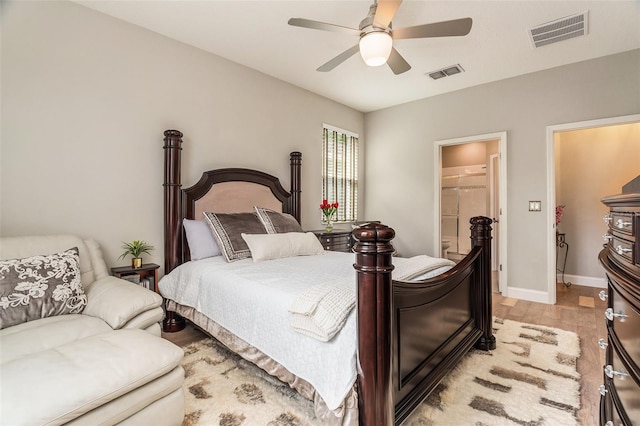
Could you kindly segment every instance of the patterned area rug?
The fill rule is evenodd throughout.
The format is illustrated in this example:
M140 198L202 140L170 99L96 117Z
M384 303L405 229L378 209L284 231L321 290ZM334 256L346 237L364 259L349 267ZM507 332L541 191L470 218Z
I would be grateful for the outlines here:
M568 426L577 425L576 414L580 405L579 380L576 365L580 353L578 336L571 332L495 318L494 331L498 348L492 352L471 351L460 364L436 389L425 402L404 422L404 426L511 425L518 426L559 425ZM312 404L287 386L231 352L211 338L186 346L183 365L185 369L186 417L183 426L208 425L234 426L241 425L295 426L321 424L314 416Z

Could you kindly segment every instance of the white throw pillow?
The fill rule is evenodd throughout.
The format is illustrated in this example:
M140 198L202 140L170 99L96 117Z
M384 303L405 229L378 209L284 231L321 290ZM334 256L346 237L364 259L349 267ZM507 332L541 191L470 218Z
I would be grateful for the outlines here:
M324 254L324 249L316 236L310 232L306 233L290 232L291 233L269 234L240 234L247 244L254 262L297 256L316 255Z
M220 248L216 242L211 230L207 223L203 220L193 220L184 218L183 222L185 231L190 253L191 260L198 260L211 257L219 256L222 254Z

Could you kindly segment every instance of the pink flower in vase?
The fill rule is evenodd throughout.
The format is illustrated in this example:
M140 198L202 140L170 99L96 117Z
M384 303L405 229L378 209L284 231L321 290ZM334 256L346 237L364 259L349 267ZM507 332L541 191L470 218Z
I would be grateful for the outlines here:
M556 205L555 210L555 215L556 219L555 220L556 226L560 223L563 215L564 209L567 206L563 205Z

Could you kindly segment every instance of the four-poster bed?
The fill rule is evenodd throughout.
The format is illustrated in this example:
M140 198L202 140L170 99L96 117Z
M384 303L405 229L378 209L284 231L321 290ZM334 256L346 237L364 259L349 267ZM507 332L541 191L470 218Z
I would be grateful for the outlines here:
M356 356L357 382L342 408L338 422L343 424L382 425L399 424L413 411L471 348L486 350L496 348L492 331L490 264L491 220L483 216L471 219L472 251L449 271L435 277L415 282L392 281L394 230L382 224L369 224L354 230L355 271L357 288L355 313L357 325L357 351ZM292 215L299 223L301 214L301 153L294 152L290 154L291 190L285 190L276 177L254 170L235 168L206 171L198 183L186 189L181 188L181 166L182 132L167 129L164 133L165 167L164 195L165 201L165 275L190 261L190 254L183 227L183 219L201 219L204 212L249 212L257 205ZM192 306L185 306L167 297L167 316L164 322L165 331L180 330L183 315L243 356L265 369L276 370L267 357L248 342L234 340L230 332L209 319ZM322 402L305 381L286 371L276 375L316 403L316 413L322 412Z

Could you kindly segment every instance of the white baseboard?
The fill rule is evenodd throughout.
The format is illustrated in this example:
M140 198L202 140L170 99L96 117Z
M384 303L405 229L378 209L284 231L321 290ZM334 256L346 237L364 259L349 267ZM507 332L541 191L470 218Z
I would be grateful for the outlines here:
M550 304L549 297L548 293L541 291L528 289L524 288L507 287L507 297L519 299L529 301L541 303Z
M565 274L565 281L577 285L598 288L607 288L607 280L604 278L592 277L573 275ZM557 282L561 282L562 278L561 274L557 274Z
M506 293L506 297L541 303L550 304L549 294L543 291L512 287L508 287ZM607 289L607 280L604 278L590 277L565 274L565 282L569 282L572 284L583 286ZM558 277L558 282L561 282L561 274Z

